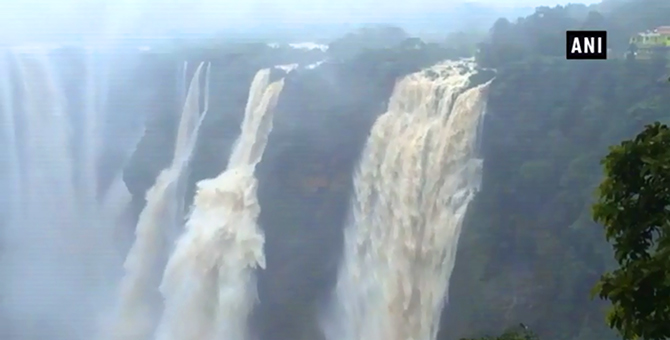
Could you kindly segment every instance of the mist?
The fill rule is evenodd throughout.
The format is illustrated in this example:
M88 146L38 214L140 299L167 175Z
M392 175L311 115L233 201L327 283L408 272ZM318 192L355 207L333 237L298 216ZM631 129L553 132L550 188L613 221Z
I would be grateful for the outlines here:
M316 26L334 26L348 29L353 25L381 23L388 23L415 28L439 26L443 28L479 24L485 27L498 17L514 17L530 13L535 6L555 5L567 1L545 0L517 0L503 1L485 0L476 2L458 1L419 0L412 2L397 2L377 0L354 1L350 0L336 2L321 0L255 0L251 1L183 0L100 0L96 1L78 0L25 0L18 2L3 0L0 4L0 42L4 44L35 42L65 43L70 42L104 43L123 38L151 40L172 37L204 37L216 34L248 34L282 30L312 29ZM593 4L594 0L584 1Z
M166 228L165 216L182 232L184 208L192 200L197 182L220 172L248 114L242 107L254 92L252 76L260 69L267 69L268 79L288 61L302 64L290 76L278 102L276 130L260 137L268 144L268 154L258 177L240 192L253 192L263 210L238 214L249 230L267 232L267 240L253 246L268 258L268 270L259 270L257 285L254 266L243 266L231 275L233 297L245 293L244 314L233 321L236 330L249 326L260 339L295 339L300 331L318 324L317 320L300 321L322 303L336 281L340 230L347 206L349 178L378 110L389 100L394 80L439 58L451 58L447 42L426 53L425 60L403 50L403 65L379 70L373 66L388 64L379 54L348 60L343 68L334 42L327 51L274 48L282 44L260 44L259 52L218 49L217 40L186 47L174 53L144 53L153 49L135 47L179 40L226 39L329 43L358 27L371 24L388 24L400 27L397 41L409 41L403 37L435 32L442 38L454 31L487 31L498 17L513 19L532 12L535 6L555 5L557 0L484 0L477 2L442 0L399 2L375 0L345 0L338 2L322 0L18 0L0 0L0 71L4 78L0 84L0 140L7 150L1 165L3 193L0 219L0 338L15 340L77 340L82 339L109 340L105 337L119 296L119 283L132 241L137 239L142 210L154 213L148 224L157 231ZM190 167L179 180L179 193L155 199L158 208L151 212L147 189L161 182L155 172L162 169L161 154L178 142L176 123L185 104L187 76L202 59L212 59L212 113L203 120L203 141L193 138L193 176ZM165 295L180 300L192 287L159 291L175 238L171 236L150 238L162 247L157 257L138 270L152 269L146 296L155 295L146 333L152 333L159 323L173 326L173 320L187 320L178 315L161 320ZM317 165L334 163L339 181L313 179L302 168L309 168L302 149L308 149ZM210 196L230 203L233 213L237 203L217 187ZM219 302L219 314L234 311L239 302ZM230 273L222 261L242 257L221 256L215 271ZM215 294L203 294L197 309L204 310ZM301 311L290 310L288 301L305 301ZM165 276L176 286L189 275ZM440 322L438 312L423 328L432 328ZM219 249L238 249L211 242L213 255ZM290 186L295 182L310 187L301 192ZM448 286L439 282L436 302ZM212 214L215 222L235 213ZM425 80L421 85L430 90L437 82ZM298 214L283 214L293 203ZM208 231L210 223L190 223ZM240 223L232 221L229 230L239 230ZM275 337L276 329L287 329L284 335ZM127 42L138 44L132 48L120 48ZM169 309L180 310L180 304L173 302ZM361 50L374 44L363 40ZM141 280L131 276L129 287ZM461 212L455 223L459 234ZM345 43L340 50L355 50ZM317 249L311 257L304 249ZM319 189L325 180L328 191ZM306 210L304 201L315 205ZM128 293L128 302L137 297ZM213 282L207 277L197 282ZM209 90L209 66L206 85Z

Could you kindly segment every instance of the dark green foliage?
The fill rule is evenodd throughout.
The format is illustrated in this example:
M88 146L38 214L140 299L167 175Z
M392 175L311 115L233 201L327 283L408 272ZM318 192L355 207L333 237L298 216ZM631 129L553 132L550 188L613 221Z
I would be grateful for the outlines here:
M451 299L442 330L451 335L492 333L520 320L525 320L546 339L616 339L604 321L607 303L588 300L589 291L602 273L615 268L610 248L590 215L592 193L602 176L598 162L605 154L609 145L632 136L646 124L656 120L667 121L670 117L670 96L668 92L666 60L659 58L638 61L619 58L628 48L628 36L639 31L670 23L670 2L663 0L642 0L622 2L611 1L595 6L572 5L540 8L531 16L512 22L501 18L493 27L488 40L481 45L477 58L481 66L497 68L496 79L491 87L481 152L485 160L483 188L469 209L459 251L459 258L452 278ZM609 33L609 47L614 48L609 61L577 62L564 60L564 42L566 29L606 29ZM648 334L662 330L649 327Z
M368 49L383 49L396 46L410 37L407 32L400 28L395 26L383 25L376 25L361 28L342 37L333 41L329 45L329 49L328 53L332 56L336 58L348 59Z
M624 60L585 62L566 61L561 58L537 58L509 65L498 71L491 87L482 143L484 166L482 190L471 204L458 251L457 262L450 289L450 303L442 330L456 336L492 333L523 320L545 339L616 340L604 321L607 302L589 300L590 290L601 274L615 266L609 245L589 214L594 192L603 175L598 161L607 153L608 146L635 135L644 125L656 120L667 121L670 117L670 83L657 81L664 70L649 62L628 63Z
M609 153L602 162L605 168L606 177L599 187L599 199L593 208L593 216L596 221L604 225L607 239L613 244L615 258L620 267L603 275L594 291L600 298L610 300L613 306L608 318L608 324L619 331L626 340L639 338L657 340L670 338L670 129L665 125L656 123L648 126L634 138L611 148Z
M458 32L453 32L447 35L443 42L444 46L458 50L468 54L468 56L474 56L477 50L479 44L485 40L487 36L486 32L472 31L460 31Z
M460 340L541 340L535 333L531 331L526 329L521 330L509 330L505 332L498 336L486 336L478 338L465 338Z
M496 68L496 78L491 87L481 151L485 160L482 190L470 207L458 251L457 264L451 280L449 304L439 339L450 339L481 334L495 334L523 319L545 340L609 340L618 338L603 321L607 302L588 300L590 289L603 272L614 269L611 250L590 214L593 192L603 176L598 162L611 144L634 135L648 122L670 119L670 98L663 65L654 61L617 60L573 62L563 60L565 28L596 28L609 24L617 6L602 6L602 17L583 4L555 9L542 8L534 15L515 23L501 19L492 30L493 39L482 46L479 62ZM312 72L296 73L290 76L277 113L275 129L258 174L260 179L261 223L267 234L268 269L260 274L259 287L262 303L256 312L256 324L265 339L316 338L315 311L318 299L330 292L339 259L338 249L347 208L352 171L375 115L383 111L396 78L446 58L465 56L470 49L460 50L457 44L426 44L390 27L386 39L371 47L365 37L350 35L330 52L336 61L326 63ZM234 47L231 54L214 48L193 53L194 60L216 58L212 79L215 101L207 119L193 164L193 180L214 176L225 166L225 160L238 131L249 83L256 70L291 59L290 53L258 44ZM158 120L152 122L135 158L147 161L132 163L129 172L145 180L143 189L136 183L135 195L142 195L161 167L148 156L170 148L174 126ZM518 340L527 338L507 333L484 340ZM487 81L492 74L483 72L471 79L475 83ZM633 19L626 31L635 32L641 24ZM644 11L670 14L643 6Z
M547 7L539 7L533 15L511 22L505 19L498 20L491 29L489 39L480 45L478 60L484 67L497 67L539 56L565 57L565 31L587 29L608 30L608 48L612 49L609 58L621 58L629 48L629 38L635 33L670 24L670 0L638 0L619 3L609 2L603 4L587 6L580 4L569 4L565 6Z

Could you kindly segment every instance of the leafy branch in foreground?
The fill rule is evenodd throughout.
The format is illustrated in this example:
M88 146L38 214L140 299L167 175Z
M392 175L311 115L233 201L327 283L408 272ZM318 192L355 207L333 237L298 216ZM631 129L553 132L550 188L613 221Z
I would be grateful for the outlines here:
M648 126L633 139L610 148L610 152L602 161L605 171L605 178L598 188L598 200L593 207L593 219L604 226L607 240L613 245L615 258L620 268L603 275L593 290L593 295L610 301L613 306L607 317L608 325L619 332L626 339L662 340L670 338L670 130L666 125L655 123Z

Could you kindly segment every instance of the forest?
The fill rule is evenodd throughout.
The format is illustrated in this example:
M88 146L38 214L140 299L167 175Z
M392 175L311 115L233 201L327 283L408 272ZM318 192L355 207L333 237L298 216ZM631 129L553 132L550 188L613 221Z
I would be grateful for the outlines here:
M447 59L474 58L478 65L467 86L490 82L476 153L483 161L481 188L469 205L458 241L457 255L439 325L432 319L428 327L437 329L437 340L670 340L670 60L660 52L647 59L629 56L631 35L670 24L670 0L604 0L599 4L539 7L526 17L496 20L487 31L476 25L438 37L414 36L399 26L382 24L362 27L329 42L327 48L303 49L284 43L217 36L187 37L139 49L135 45L98 53L81 46L57 46L32 60L29 55L8 53L0 114L8 119L0 135L4 141L1 191L18 193L1 198L12 211L0 211L0 257L11 278L1 277L3 292L22 291L17 301L33 301L40 291L71 302L74 296L97 296L97 289L77 295L77 285L41 284L60 281L60 257L41 256L54 253L70 260L70 244L98 254L97 243L82 242L75 231L94 231L83 217L96 216L94 225L120 224L100 239L124 257L136 235L138 220L147 205L147 193L174 158L179 122L190 80L203 61L208 67L193 102L207 108L181 183L170 188L171 201L152 212L178 226L188 216L198 181L220 175L240 134L253 77L262 69L269 69L272 80L282 78L284 84L272 114L272 129L255 172L254 193L261 208L254 218L263 234L264 268L254 271L253 285L259 297L248 318L251 340L323 340L323 310L331 301L343 255L344 229L351 220L354 178L373 124L385 112L398 80ZM58 303L35 315L30 308L3 296L0 306L0 338L16 329L50 335L19 338L71 339L81 325ZM607 30L608 60L565 60L565 30ZM132 197L113 224L83 202L104 203L123 183ZM420 85L451 87L448 77L424 70ZM45 281L20 265L37 259L36 253L53 281ZM25 171L44 154L59 172ZM82 298L71 315L90 315L98 302ZM63 226L62 244L42 236L42 230ZM48 149L53 135L65 156ZM461 27L445 20L430 27ZM100 140L100 151L86 141ZM83 208L60 209L60 203Z
M619 57L627 50L628 37L635 33L670 23L670 2L654 0L620 2L607 2L595 6L574 5L538 8L533 15L513 22L503 19L495 23L487 40L480 45L478 59L481 65L495 68L497 73L490 95L482 150L485 161L483 189L473 203L459 248L459 258L443 327L445 338L453 332L462 337L476 333L494 335L502 329L510 329L506 334L481 339L669 339L670 311L667 303L669 295L668 214L664 180L669 176L667 152L653 151L654 143L667 146L665 126L644 127L655 122L667 123L670 117L670 88L667 59L632 60ZM607 29L611 53L607 61L564 61L564 32L568 29ZM620 209L629 215L616 214ZM471 294L472 289L483 294Z
M261 213L259 220L267 236L268 269L259 274L259 304L252 321L263 339L318 339L317 313L335 280L352 174L372 122L383 112L396 79L443 59L471 56L474 52L482 71L475 84L496 77L491 85L480 151L484 160L483 187L468 209L451 284L448 304L442 315L438 339L527 340L567 340L668 339L669 307L652 301L640 287L655 287L654 297L668 296L668 256L658 258L639 248L667 238L668 212L661 207L653 219L638 222L639 238L623 237L631 216L612 215L613 197L646 197L635 188L641 178L661 189L647 200L656 208L666 194L669 160L653 161L668 154L644 149L644 145L668 141L663 125L644 130L648 124L670 122L670 88L667 59L636 60L623 58L630 35L670 23L670 2L666 0L605 1L599 4L539 7L532 15L516 20L499 19L484 38L477 32L458 32L441 42L425 42L393 26L361 29L332 42L329 51L296 55L289 49L273 49L263 45L218 45L214 48L191 47L176 57L146 56L145 79L168 79L178 58L213 61L212 92L216 93L194 157L191 184L220 172L237 133L251 77L258 69L292 61L314 62L326 57L330 60L312 72L299 72L289 77L278 105L277 119L266 154L258 170ZM124 179L134 197L138 214L143 205L143 195L170 157L170 144L176 121L153 106L145 135L125 171ZM607 29L611 52L608 60L584 61L564 60L566 29ZM169 96L173 84L163 80L155 100ZM662 236L650 236L659 224L665 224ZM634 260L640 257L654 259L654 266ZM652 177L642 163L653 165ZM633 168L633 177L621 174Z

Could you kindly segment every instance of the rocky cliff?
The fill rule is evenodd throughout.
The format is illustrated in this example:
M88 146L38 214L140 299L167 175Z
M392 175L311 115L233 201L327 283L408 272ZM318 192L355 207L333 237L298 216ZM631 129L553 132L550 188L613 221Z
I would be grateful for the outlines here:
M641 126L655 119L667 119L670 108L666 84L657 80L666 70L657 62L613 60L601 63L577 63L555 58L534 58L501 67L491 87L481 149L484 160L483 188L469 209L452 280L450 300L442 319L441 340L494 332L523 322L549 339L607 339L613 336L603 324L603 303L589 300L589 291L599 275L611 264L611 255L600 228L589 220L589 207L593 191L600 178L599 159L611 144L634 134ZM340 255L343 222L346 217L353 170L373 121L384 111L396 78L447 57L428 48L402 48L364 51L349 59L331 59L312 69L301 67L288 74L275 118L275 128L258 172L261 225L266 234L267 270L260 272L259 291L261 301L252 320L262 339L314 339L318 332L315 318L318 308L332 288ZM191 184L221 172L239 129L250 80L258 69L293 61L275 57L271 51L260 60L235 54L213 57L212 110L206 120L193 163ZM150 112L146 133L126 171L126 182L136 198L136 209L141 209L143 194L169 157L176 116L166 109L155 109ZM165 63L165 74L174 74L174 63ZM478 83L492 76L481 74ZM312 55L312 63L325 55Z
M233 143L238 135L251 79L258 69L296 62L301 65L286 76L286 84L279 101L268 146L257 171L259 182L259 200L262 208L259 221L266 235L267 269L259 274L259 293L262 304L258 306L253 321L262 339L314 338L316 309L320 301L332 290L340 257L343 224L347 213L353 171L370 129L377 116L383 112L397 78L438 61L444 57L432 49L408 50L404 47L363 52L354 58L325 60L328 54L295 51L291 54L276 48L260 47L250 51L185 53L181 55L149 54L144 57L153 60L153 74L147 76L158 85L155 97L156 105L148 115L145 133L125 171L125 181L134 198L135 215L142 209L144 193L152 184L159 171L167 165L172 151L170 146L175 137L177 117L173 100L180 55L193 66L202 60L212 61L212 73L210 110L204 123L193 160L190 184L192 190L197 181L215 176L224 169ZM194 196L191 189L187 201Z

